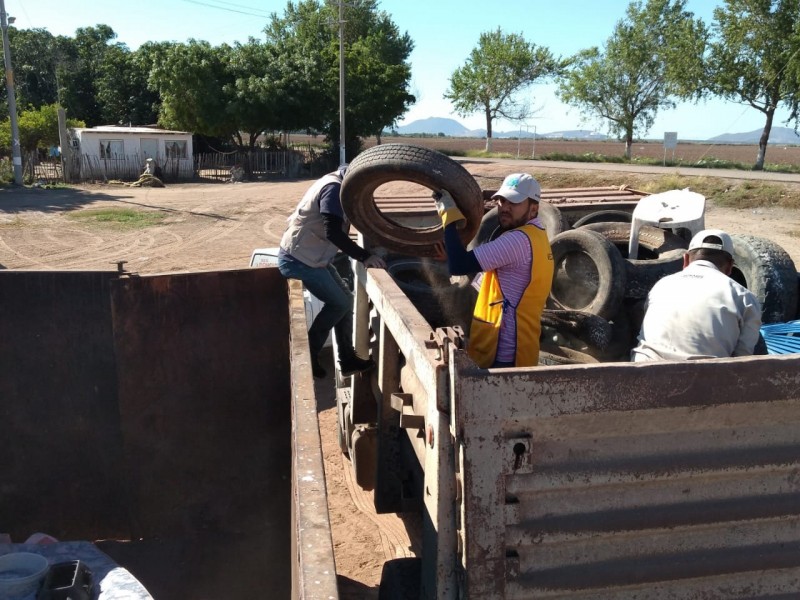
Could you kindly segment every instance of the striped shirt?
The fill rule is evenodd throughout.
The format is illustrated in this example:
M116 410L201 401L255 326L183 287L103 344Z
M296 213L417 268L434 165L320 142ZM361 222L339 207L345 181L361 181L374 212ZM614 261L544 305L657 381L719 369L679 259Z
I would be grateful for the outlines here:
M473 250L474 254L480 265L483 272L495 270L505 302L499 337L496 361L514 363L516 355L516 308L520 301L525 290L530 283L532 268L533 253L528 236L522 231L511 230L504 233L494 240L481 245ZM527 222L543 230L544 227L538 217ZM479 288L484 273L480 273L473 284Z

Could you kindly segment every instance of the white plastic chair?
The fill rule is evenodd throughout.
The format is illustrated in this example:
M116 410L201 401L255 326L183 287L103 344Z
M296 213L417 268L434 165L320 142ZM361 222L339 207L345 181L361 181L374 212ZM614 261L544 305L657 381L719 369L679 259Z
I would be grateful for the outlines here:
M647 225L667 229L687 228L694 235L704 229L705 196L687 189L680 190L672 190L644 197L639 200L632 214L632 220L628 251L628 258L637 259L639 242L639 233L642 226Z

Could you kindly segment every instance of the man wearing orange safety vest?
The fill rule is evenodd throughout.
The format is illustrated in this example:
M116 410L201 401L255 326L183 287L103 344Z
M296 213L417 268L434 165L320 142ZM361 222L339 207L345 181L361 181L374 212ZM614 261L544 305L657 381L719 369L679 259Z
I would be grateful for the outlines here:
M542 312L551 288L554 266L552 253L545 229L538 217L541 189L537 181L529 174L520 173L507 176L501 187L492 198L498 205L499 228L487 242L469 252L465 249L458 233L459 222L465 219L449 192L442 190L434 196L445 231L445 247L450 273L457 276L481 271L475 283L480 289L469 333L468 353L478 366L488 368L532 366L538 364Z

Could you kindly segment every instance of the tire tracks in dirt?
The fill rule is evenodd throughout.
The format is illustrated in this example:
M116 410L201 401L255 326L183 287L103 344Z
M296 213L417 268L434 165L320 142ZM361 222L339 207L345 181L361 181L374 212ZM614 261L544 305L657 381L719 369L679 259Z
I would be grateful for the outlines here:
M402 521L394 514L376 514L371 492L366 492L356 483L351 464L345 456L341 455L341 462L348 491L354 504L365 517L374 523L380 536L385 560L415 556L411 549L412 545L410 538Z

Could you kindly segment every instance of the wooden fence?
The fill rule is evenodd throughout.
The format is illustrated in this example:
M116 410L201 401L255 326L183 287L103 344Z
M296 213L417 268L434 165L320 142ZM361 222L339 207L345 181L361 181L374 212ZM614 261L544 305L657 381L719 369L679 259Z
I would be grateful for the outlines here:
M336 167L328 164L330 157L308 145L292 147L286 150L275 151L258 149L251 152L203 153L195 155L195 171L199 179L219 181L232 181L232 169L239 166L243 173L244 180L265 180L286 178L315 177Z
M335 168L330 156L308 145L277 151L258 149L251 152L240 152L224 153L219 152L195 154L192 160L156 157L156 162L161 172L161 179L166 183L195 180L225 182L232 180L232 168L241 167L244 181L290 178L316 177ZM145 158L137 154L116 156L112 159L102 159L93 155L72 155L72 164L66 167L72 182L114 181L136 181L144 171ZM23 162L25 182L30 183L50 184L65 181L63 157L43 158L34 152L26 155Z

